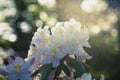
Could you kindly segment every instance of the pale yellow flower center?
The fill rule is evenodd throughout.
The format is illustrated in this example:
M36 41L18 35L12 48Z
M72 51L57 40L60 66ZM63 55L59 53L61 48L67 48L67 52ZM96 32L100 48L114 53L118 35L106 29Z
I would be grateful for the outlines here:
M55 41L54 44L57 45L60 43L57 41Z
M38 49L37 48L33 48L31 51L31 52L36 53L36 52Z
M75 25L74 24L70 24L69 27L72 29L76 28L74 27Z
M52 54L55 55L57 54L57 52L54 48L54 50L52 50Z
M63 30L62 29L58 29L58 32L62 34L63 32Z
M41 31L37 32L41 35L44 33Z
M45 41L48 43L50 43L50 40L49 36L45 36Z
M20 71L21 67L21 65L20 64L16 64L15 63L14 68L16 71Z
M78 42L79 41L78 37L74 37L73 40L74 42Z

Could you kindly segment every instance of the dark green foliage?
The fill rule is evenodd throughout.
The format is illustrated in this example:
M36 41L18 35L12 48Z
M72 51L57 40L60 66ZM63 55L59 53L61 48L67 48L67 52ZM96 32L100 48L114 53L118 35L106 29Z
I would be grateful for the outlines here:
M75 70L75 77L80 77L83 73L87 72L86 71L84 67L83 64L79 63L77 60L70 57L68 57L66 61L68 65L69 66L73 67Z
M53 69L52 64L47 64L44 68L41 75L40 80L47 80L49 75L52 70Z

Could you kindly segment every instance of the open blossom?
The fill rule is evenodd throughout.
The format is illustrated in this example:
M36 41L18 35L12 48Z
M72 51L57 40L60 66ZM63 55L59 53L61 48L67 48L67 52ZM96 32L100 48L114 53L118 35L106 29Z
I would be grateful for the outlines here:
M14 61L12 58L9 58L8 60L9 64L6 66L1 66L0 69L0 74L3 75L8 75L8 79L11 80L32 80L32 78L30 76L30 71L29 71L32 64L33 64L34 60L34 58L27 62L25 62L22 58L18 57L16 57Z
M95 80L97 79L92 79L92 75L89 73L86 73L82 74L81 78L77 78L76 80ZM104 78L104 74L103 76L102 74L100 80L106 80Z
M80 77L82 78L78 78L75 80L92 80L92 75L89 73L85 73Z
M4 66L0 66L0 75L6 76L7 74L8 76L8 71L6 67L7 66L2 65Z
M74 19L70 19L69 21L64 22L60 22L56 23L56 24L51 30L51 35L48 29L48 27L44 27L42 30L42 28L38 28L37 32L35 32L35 34L32 39L31 45L28 53L28 57L31 56L35 56L33 55L38 54L40 55L42 59L40 59L42 65L43 64L52 63L53 67L57 67L59 64L61 59L65 56L69 54L73 54L75 55L84 57L86 59L90 57L84 50L83 48L84 46L86 47L90 47L89 42L88 44L89 36L87 29L85 28L82 29L81 26L80 22L78 22Z
M28 56L39 54L49 53L48 52L48 47L50 43L50 36L47 25L44 29L40 28L37 29L37 33L36 31L32 39L32 41L30 46L30 50L27 52L29 53Z

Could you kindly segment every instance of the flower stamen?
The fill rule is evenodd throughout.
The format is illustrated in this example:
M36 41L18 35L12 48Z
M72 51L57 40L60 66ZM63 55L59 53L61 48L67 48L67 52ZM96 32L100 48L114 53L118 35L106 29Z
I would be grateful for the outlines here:
M15 71L19 72L21 68L21 65L19 64L15 64L14 67Z

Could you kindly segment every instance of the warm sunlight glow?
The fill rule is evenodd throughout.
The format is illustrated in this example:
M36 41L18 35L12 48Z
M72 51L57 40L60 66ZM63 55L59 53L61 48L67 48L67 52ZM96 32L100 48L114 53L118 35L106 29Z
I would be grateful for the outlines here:
M47 25L51 26L55 25L55 24L57 20L55 18L51 17L49 19L48 17L47 24Z
M108 21L111 23L116 23L118 20L117 14L114 12L110 12L108 16Z
M15 34L11 34L11 36L10 34L8 38L10 42L15 42L17 40L17 36Z
M103 1L101 0L83 0L82 4L81 2L81 7L84 11L89 13L97 11L98 12L99 12L106 9L108 5ZM98 6L98 4L99 4L99 5Z
M24 31L26 33L31 31L31 26L26 22L21 22L20 27L23 33Z
M38 0L39 4L45 6L49 8L53 8L56 4L56 0Z
M2 65L3 64L3 60L0 56L0 65Z
M93 34L98 34L101 30L101 28L100 27L96 25L96 26L91 27L90 30Z
M111 35L114 37L116 37L118 34L117 30L115 29L114 28L111 32Z
M44 21L46 21L48 18L48 14L45 12L40 12L39 17Z
M43 26L43 21L41 20L36 20L36 23L35 23L37 27L39 27Z
M36 6L34 5L29 5L28 8L28 10L32 12L32 11L36 11Z

